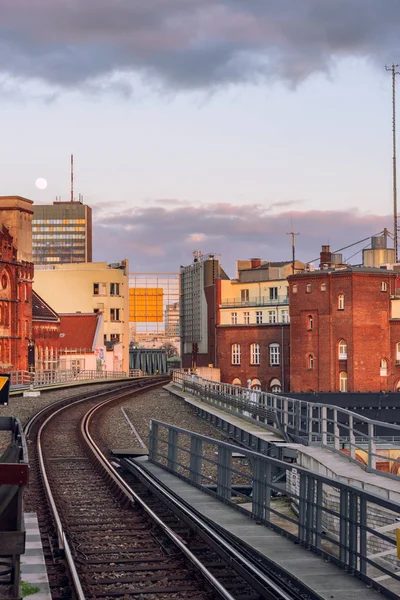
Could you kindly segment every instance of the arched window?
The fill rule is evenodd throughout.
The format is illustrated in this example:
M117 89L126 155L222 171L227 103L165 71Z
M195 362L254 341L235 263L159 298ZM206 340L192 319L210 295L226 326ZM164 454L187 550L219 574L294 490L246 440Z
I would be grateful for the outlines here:
M338 297L338 310L344 310L344 303L345 299L344 294L339 294Z
M347 380L348 380L347 376L347 372L343 372L345 371L341 372L340 371L339 380L340 388L340 392L347 392Z
M259 344L251 344L250 349L250 364L255 365L259 365L260 363L260 348Z
M232 383L232 385L237 386L241 386L241 380L239 378L235 378Z
M310 332L313 328L313 317L314 316L310 315L308 317L308 330L310 330Z
M387 283L385 282L381 282L381 290L382 292L386 292L387 290Z
M261 391L261 383L259 379L253 379L251 382L251 389L255 391Z
M387 376L387 372L388 370L387 368L388 364L387 360L383 358L383 359L380 360L380 376Z
M308 363L308 369L312 370L314 367L315 359L313 355L309 353L307 361Z
M233 365L240 365L241 361L241 351L240 344L232 344L231 349L231 360Z
M310 283L308 283L306 288L306 292L309 293L313 292L312 291L312 284Z
M321 291L324 292L326 291L326 283L321 283Z
M293 294L297 293L298 289L297 283L296 285L295 283L292 287L292 292Z
M282 391L280 379L275 378L273 379L272 379L269 385L269 391L276 394L281 392Z
M400 362L400 342L397 342L396 347L396 362Z
M269 345L270 366L278 366L280 363L280 348L279 344L275 343L273 343Z
M339 343L338 350L338 356L339 360L347 360L347 343L345 340L341 340Z

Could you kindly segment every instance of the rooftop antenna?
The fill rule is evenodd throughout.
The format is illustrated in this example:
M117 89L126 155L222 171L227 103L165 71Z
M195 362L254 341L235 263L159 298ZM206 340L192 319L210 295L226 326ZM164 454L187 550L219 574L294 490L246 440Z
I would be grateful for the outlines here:
M291 228L291 232L288 232L287 235L291 235L292 243L292 272L294 275L295 271L295 237L296 235L300 235L299 232L295 232L294 233L293 228Z
M393 202L394 224L394 239L395 261L397 264L398 260L398 227L397 204L397 176L396 143L396 98L395 94L396 88L396 75L400 75L400 72L396 70L399 66L398 64L392 64L391 67L385 66L386 71L390 71L392 74L392 124L393 146Z
M71 155L71 196L70 201L73 202L74 202L74 174L73 170L74 164L74 158L72 153Z

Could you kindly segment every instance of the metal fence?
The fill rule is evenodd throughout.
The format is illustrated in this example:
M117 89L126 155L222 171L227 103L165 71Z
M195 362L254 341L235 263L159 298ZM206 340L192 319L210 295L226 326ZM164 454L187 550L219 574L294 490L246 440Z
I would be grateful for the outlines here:
M400 504L376 496L358 487L354 487L282 461L155 420L151 420L149 457L151 461L198 487L312 551L324 556L385 593L389 597L398 599L400 592L400 577L397 570L399 563L396 558L396 530L399 526Z
M23 517L23 490L28 481L28 454L21 423L15 417L0 417L0 430L10 432L10 442L0 459L0 579L2 584L11 586L13 598L19 597L20 575L20 557L25 551L25 531Z
M252 421L257 420L261 426L274 430L284 438L288 436L295 441L309 445L319 445L339 454L370 472L374 472L398 480L400 473L400 452L395 452L400 446L400 426L370 419L354 412L331 405L314 403L223 383L219 383L199 377L194 374L181 371L173 371L173 381L182 388L191 392L204 402L232 412L239 413L241 417Z
M22 387L42 387L65 383L71 383L79 381L86 381L122 378L126 378L128 373L121 371L108 371L82 370L74 369L76 370L54 371L37 371L33 373L26 371L17 371L11 372L11 386L15 388ZM137 377L142 375L142 372L138 370L133 370L129 372L129 377Z

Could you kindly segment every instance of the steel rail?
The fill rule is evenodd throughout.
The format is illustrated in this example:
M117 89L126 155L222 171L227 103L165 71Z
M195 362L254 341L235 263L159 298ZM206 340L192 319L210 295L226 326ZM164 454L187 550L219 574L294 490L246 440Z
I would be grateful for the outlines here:
M238 545L229 540L228 537L218 532L209 524L208 520L204 518L196 511L188 507L187 504L179 499L162 485L153 479L147 471L135 462L128 458L124 458L121 464L128 463L131 471L140 474L140 478L151 488L156 489L160 496L167 499L169 504L174 506L189 519L188 520L194 523L200 532L205 532L215 543L218 547L223 549L231 558L241 564L247 571L251 578L261 582L265 589L266 585L276 596L280 600L293 600L293 595L289 595L278 585L273 580L273 579L255 565L248 559L243 551L238 549ZM242 577L244 572L239 572ZM247 579L248 583L252 582ZM260 593L261 590L256 590Z
M185 556L201 573L223 600L236 600L220 583L212 574L186 546L179 536L167 525L163 522L149 506L144 501L124 480L104 455L93 439L89 431L91 422L97 411L104 407L107 402L100 405L93 407L83 418L81 422L81 434L86 440L94 456L101 464L103 468L124 492L133 503L137 503L163 531L180 550Z
M92 393L79 398L65 404L65 399L55 404L64 404L45 419L38 430L37 439L37 448L41 475L43 481L45 493L56 528L59 549L63 551L69 570L76 595L78 600L86 600L68 541L62 525L61 519L52 493L45 466L42 449L41 438L44 428L51 420L69 407L107 395L117 392L113 397L102 401L98 406L103 406L108 403L118 400L139 391L144 391L159 385L165 381L150 384L148 378L144 385L140 385L139 381L135 380L129 384L122 386L123 392L120 387L116 390L110 390ZM28 433L35 422L49 410L50 406L54 408L54 403L39 411L27 424L25 429Z

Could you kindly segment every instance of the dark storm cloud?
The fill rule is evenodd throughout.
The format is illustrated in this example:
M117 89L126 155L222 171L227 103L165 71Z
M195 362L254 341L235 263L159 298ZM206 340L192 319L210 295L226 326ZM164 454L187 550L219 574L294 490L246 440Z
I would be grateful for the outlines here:
M119 213L98 215L94 224L94 238L95 260L117 261L129 257L131 270L176 271L180 265L190 264L193 250L201 249L205 253L221 254L223 265L233 277L235 260L258 256L266 260L291 260L291 238L287 235L292 223L296 232L301 232L296 238L297 257L307 263L319 256L321 245L330 244L333 251L378 233L391 223L391 217L362 214L355 209L347 211L294 211L272 214L259 205L246 205L240 206L222 203L218 205L202 206L180 206L166 210L160 207L137 208ZM368 243L364 243L343 252L344 258L349 258ZM350 260L354 264L361 262L361 253Z
M39 78L51 84L68 87L89 83L117 72L133 72L174 89L199 89L221 84L275 78L297 83L312 73L329 69L332 59L348 56L369 57L381 67L387 61L395 60L399 47L398 25L400 18L400 2L395 0L236 0L40 0L0 0L0 71L25 78Z

